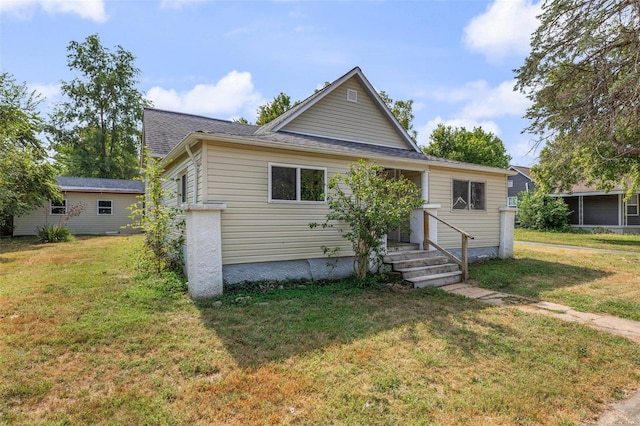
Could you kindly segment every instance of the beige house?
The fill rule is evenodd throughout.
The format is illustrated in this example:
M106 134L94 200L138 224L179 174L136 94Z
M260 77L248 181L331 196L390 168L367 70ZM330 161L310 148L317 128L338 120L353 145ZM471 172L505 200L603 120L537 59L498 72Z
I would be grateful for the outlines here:
M390 176L402 174L418 185L427 204L415 212L411 222L411 233L390 232L387 244L414 243L417 250L434 250L434 246L424 244L425 236L442 248L461 255L461 236L457 231L431 217L425 221L425 211L472 235L469 245L469 258L508 256L512 250L512 230L501 228L505 215L514 211L505 207L508 170L463 163L426 156L397 121L359 68L355 68L263 127L153 109L144 109L143 139L153 156L164 159L167 183L176 195L166 202L184 209L187 221L186 242L186 260L190 291L193 297L209 297L220 293L223 282L231 284L247 280L301 278L315 279L348 275L352 272L351 247L336 228L310 229L309 223L323 221L329 210L324 195L327 179L337 172L345 173L352 162L362 159L382 165ZM322 246L339 248L340 259L327 259Z
M62 190L64 198L61 202L50 201L46 204L28 214L14 218L14 225L13 236L20 236L36 235L38 227L50 224L59 224L67 215L68 210L73 206L81 204L85 207L79 216L70 218L66 225L75 235L123 234L136 233L140 231L124 227L131 223L130 212L127 208L136 202L139 195L144 194L144 183L140 181L92 178L58 177L58 183Z

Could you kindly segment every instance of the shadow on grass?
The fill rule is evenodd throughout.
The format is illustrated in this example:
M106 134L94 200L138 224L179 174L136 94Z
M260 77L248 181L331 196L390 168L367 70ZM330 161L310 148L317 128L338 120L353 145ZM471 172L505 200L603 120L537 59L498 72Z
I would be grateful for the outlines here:
M470 266L470 277L479 283L481 287L503 292L516 294L528 297L539 298L542 292L588 283L612 274L600 270L529 258L520 258L518 259L496 259Z
M459 322L464 313L478 312L489 307L477 301L450 294L438 289L427 289L415 290L397 286L374 289L359 289L340 282L322 286L308 286L302 289L278 290L264 296L259 295L246 305L236 304L233 299L223 299L222 305L211 302L200 302L196 304L201 314L201 319L206 326L214 330L236 362L242 367L257 367L265 363L282 361L294 356L350 343L393 329L402 328L403 338L419 340L417 328L426 329L431 333L441 336L464 354L472 358L478 354L478 348L491 347L490 336L472 331ZM515 333L504 326L494 332L503 335Z
M12 238L4 238L0 239L0 263L6 263L13 262L15 259L8 259L2 255L5 255L11 253L29 251L34 251L42 249L45 246L41 243L39 243L36 237L14 237Z
M640 238L594 238L593 241L604 244L608 244L618 246L635 248L640 247Z

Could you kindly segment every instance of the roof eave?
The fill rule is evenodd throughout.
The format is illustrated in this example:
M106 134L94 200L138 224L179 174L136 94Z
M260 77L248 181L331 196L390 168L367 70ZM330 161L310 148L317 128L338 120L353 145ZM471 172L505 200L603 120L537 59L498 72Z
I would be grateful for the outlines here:
M383 161L416 166L420 169L424 169L424 166L434 166L505 175L511 175L515 173L506 169L498 168L467 163L462 163L458 164L428 159L415 159L398 157L369 153L366 154L333 150L329 148L322 148L292 145L273 141L264 141L232 135L226 135L197 132L191 132L176 145L162 160L162 165L166 165L184 152L186 147L184 146L194 144L201 140L206 141L222 142L271 148L275 147L288 150L319 154L330 155L359 159L364 158L372 160Z

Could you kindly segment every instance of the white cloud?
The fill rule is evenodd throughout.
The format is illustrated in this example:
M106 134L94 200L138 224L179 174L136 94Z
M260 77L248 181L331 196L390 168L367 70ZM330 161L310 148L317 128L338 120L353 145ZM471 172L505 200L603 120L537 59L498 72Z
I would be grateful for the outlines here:
M46 12L50 14L66 13L75 14L84 19L88 19L98 22L105 22L108 18L105 9L104 0L2 0L0 3L0 13L6 12L23 19L30 19L39 7Z
M540 23L536 17L541 13L541 2L535 3L530 0L495 0L484 13L473 18L465 28L463 39L466 46L472 50L482 53L491 61L497 61L512 55L525 55L529 53L530 47L530 37Z
M255 91L251 74L247 72L238 72L234 70L214 84L199 84L187 91L178 92L172 89L167 89L157 86L152 88L147 92L147 96L157 108L193 113L232 117L244 114L250 115L248 119L252 119L258 106L264 103L264 99L259 92Z
M499 86L492 88L487 86L477 91L467 104L461 109L461 114L466 117L475 118L493 118L505 116L523 116L530 102L522 93L513 90L515 84L515 80L502 82Z
M28 88L33 91L42 95L48 101L52 101L50 100L57 99L61 95L60 90L60 84L45 84L35 83L28 85Z
M522 93L513 90L515 84L515 80L504 81L495 87L491 87L485 80L480 80L467 83L461 87L447 88L441 88L436 90L432 93L431 97L440 102L445 102L455 104L464 104L457 114L470 119L494 118L506 116L523 116L530 102Z
M160 8L162 9L166 9L181 10L185 5L195 3L200 3L205 1L207 0L162 0L160 3Z

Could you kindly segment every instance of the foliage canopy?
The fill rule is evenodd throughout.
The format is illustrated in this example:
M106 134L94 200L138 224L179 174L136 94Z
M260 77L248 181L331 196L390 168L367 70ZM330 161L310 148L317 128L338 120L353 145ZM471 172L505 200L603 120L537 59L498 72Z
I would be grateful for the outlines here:
M62 82L61 92L69 99L59 103L52 114L47 128L57 164L63 174L73 176L129 179L138 175L141 125L143 107L150 105L136 88L140 71L134 64L135 57L119 45L113 52L101 45L98 34L88 36L84 42L71 41L68 47L68 68L80 74L69 82Z
M511 158L506 152L505 146L501 140L491 132L485 132L481 127L476 127L470 132L463 127L455 128L440 123L430 136L430 142L428 146L423 147L423 152L428 155L459 161L502 168L507 168Z
M414 116L412 110L413 104L413 100L394 100L388 96L388 94L384 91L380 91L379 94L382 99L403 128L407 131L410 137L415 141L417 138L418 133L413 127L413 122Z
M258 117L256 123L258 125L263 125L268 123L299 103L300 102L291 103L291 97L283 92L282 92L276 96L275 96L273 100L262 105L258 108Z
M6 72L0 74L0 225L4 225L11 217L26 214L51 199L60 199L60 190L56 182L54 168L46 161L47 153L36 135L42 130L43 122L37 109L43 99L33 91L29 91L25 84L17 84L13 76Z
M640 180L640 116L638 106L640 102L640 74L638 70L638 53L640 49L640 4L634 0L551 0L544 3L541 24L532 37L532 49L523 66L517 69L517 88L533 102L525 116L531 121L526 130L538 135L539 143L547 142L540 154L540 164L532 170L542 187L547 190L554 186L566 191L575 183L583 181L604 190L610 189L616 182L637 187Z

